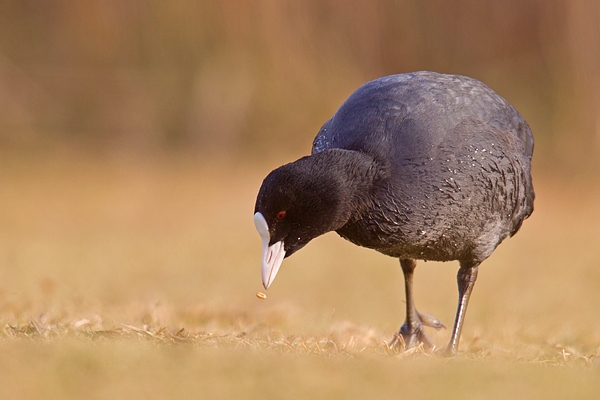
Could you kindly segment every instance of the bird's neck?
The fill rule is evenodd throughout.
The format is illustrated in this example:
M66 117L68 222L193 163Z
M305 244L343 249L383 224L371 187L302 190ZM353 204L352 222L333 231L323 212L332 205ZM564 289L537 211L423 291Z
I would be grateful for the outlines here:
M374 184L382 176L382 168L372 157L362 152L339 149L330 149L312 156L323 160L315 160L319 166L320 172L325 175L327 181L331 182L335 195L329 198L333 199L331 206L335 211L336 216L330 230L337 230L346 224L355 214L359 214L367 203Z

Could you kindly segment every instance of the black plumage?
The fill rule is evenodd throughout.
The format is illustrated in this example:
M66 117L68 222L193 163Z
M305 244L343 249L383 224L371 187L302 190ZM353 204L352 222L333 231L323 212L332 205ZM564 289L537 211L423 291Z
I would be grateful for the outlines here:
M533 137L527 122L509 103L481 82L467 77L426 72L418 72L380 78L363 85L346 100L332 118L324 124L314 140L311 155L276 169L266 177L259 192L255 209L255 222L263 240L263 283L267 288L274 278L284 257L291 255L315 237L332 230L351 242L399 259L405 276L407 303L407 318L395 339L402 337L409 348L422 342L427 346L433 345L423 331L423 324L440 329L443 325L434 318L417 312L412 297L412 276L417 260L459 261L459 305L451 339L446 351L451 354L456 352L468 300L477 275L478 267L506 237L514 235L533 210L534 193L530 172L530 166L533 149Z

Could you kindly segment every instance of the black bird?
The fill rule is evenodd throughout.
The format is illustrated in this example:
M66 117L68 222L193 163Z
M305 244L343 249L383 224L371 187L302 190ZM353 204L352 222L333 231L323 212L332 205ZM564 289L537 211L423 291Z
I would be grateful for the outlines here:
M446 354L456 354L468 302L481 264L506 237L514 235L533 210L534 192L530 171L534 138L526 121L509 103L481 82L468 77L427 72L416 72L383 77L364 84L350 96L320 130L314 140L311 155L275 169L264 180L257 197L254 221L263 242L262 275L264 287L268 288L275 278L284 257L288 257L319 235L333 230L351 242L399 259L405 277L406 319L391 344L402 337L408 349L422 343L429 349L434 345L422 330L424 325L439 329L444 326L436 319L417 311L413 302L412 283L416 260L460 261L457 277L459 296L456 318Z

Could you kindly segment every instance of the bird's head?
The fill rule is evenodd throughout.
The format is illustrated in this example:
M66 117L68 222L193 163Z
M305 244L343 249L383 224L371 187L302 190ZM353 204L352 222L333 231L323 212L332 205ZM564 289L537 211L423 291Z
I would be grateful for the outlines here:
M261 269L264 288L268 288L273 281L284 259L303 247L312 239L324 233L340 228L348 219L346 191L343 182L322 161L322 156L314 155L305 157L276 169L265 178L257 196L254 218L254 222L263 244Z

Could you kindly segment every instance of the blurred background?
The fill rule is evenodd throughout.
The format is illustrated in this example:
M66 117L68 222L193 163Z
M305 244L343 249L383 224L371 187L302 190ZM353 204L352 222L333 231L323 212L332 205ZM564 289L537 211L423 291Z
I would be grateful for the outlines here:
M362 83L382 75L422 70L469 75L486 83L516 106L530 124L536 137L536 163L541 168L571 168L578 172L597 164L600 141L600 2L579 0L439 1L394 0L354 1L268 1L211 0L143 1L1 0L0 5L0 143L3 152L68 147L96 153L138 153L184 152L198 157L263 158L266 154L305 155L316 131L350 93Z
M513 104L528 121L535 135L534 176L537 209L516 238L506 241L483 267L470 309L465 343L494 326L533 330L526 336L543 343L549 332L563 340L586 330L588 344L600 339L597 314L600 249L600 191L596 176L600 169L600 2L572 0L443 1L401 0L342 1L208 0L144 1L0 0L0 315L6 323L26 323L43 315L51 322L106 327L107 321L202 329L248 329L248 325L279 326L297 333L312 326L319 333L346 319L377 328L388 338L403 321L402 277L397 261L351 245L330 233L287 260L265 303L253 297L261 289L259 267L260 241L251 222L255 196L265 175L274 168L308 153L317 130L358 86L381 75L427 70L472 76L486 83ZM449 324L453 319L456 299L455 266L439 268L436 263L422 263L417 276L417 300L424 310ZM501 301L495 295L500 284L506 294Z
M396 398L398 393L440 392L428 398L471 398L478 384L483 398L560 398L596 398L598 370L549 369L546 365L589 365L600 360L600 183L600 0L306 0L302 1L268 0L0 0L0 351L12 362L0 364L0 398L190 398L210 387L217 397L288 398L297 392L324 398ZM447 362L379 356L404 319L403 277L397 260L351 244L329 232L284 262L264 301L254 297L262 289L259 264L261 244L252 222L255 195L268 171L309 153L316 131L358 86L380 76L418 70L467 75L481 80L513 104L528 121L535 136L533 178L536 194L535 211L515 237L505 242L483 263L469 306L460 348L470 357L510 361L506 364ZM457 263L420 262L414 279L417 308L451 326L455 313ZM309 354L350 352L360 358L278 357L278 353ZM450 331L428 332L440 348L448 341ZM173 343L176 336L192 346L150 346L146 343ZM333 395L344 387L350 396Z

